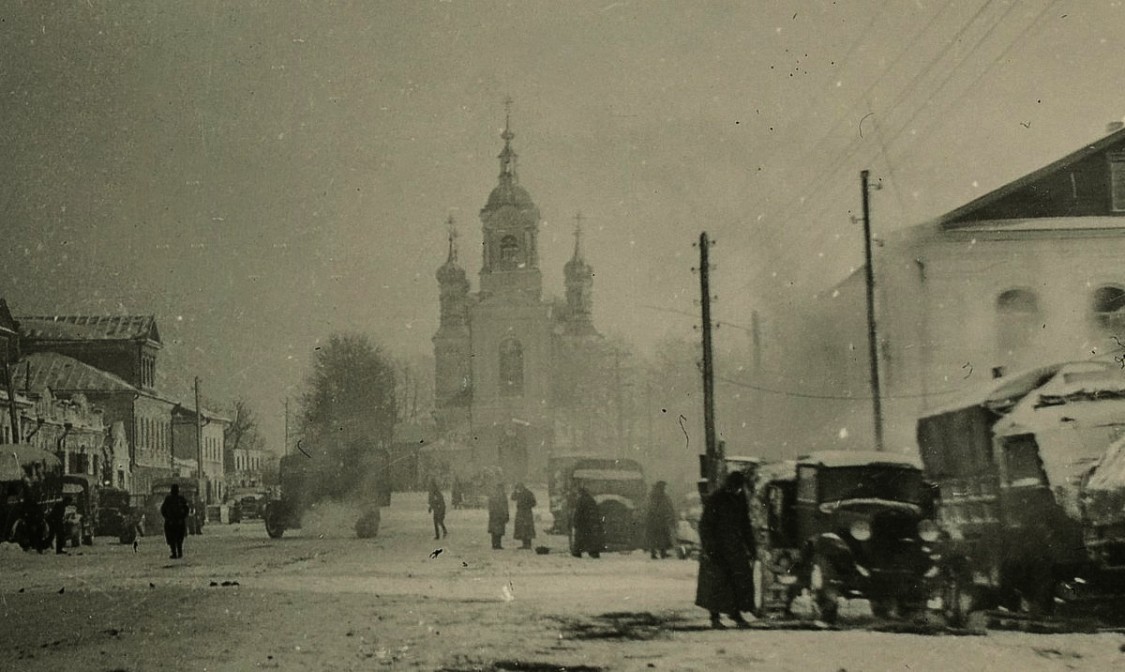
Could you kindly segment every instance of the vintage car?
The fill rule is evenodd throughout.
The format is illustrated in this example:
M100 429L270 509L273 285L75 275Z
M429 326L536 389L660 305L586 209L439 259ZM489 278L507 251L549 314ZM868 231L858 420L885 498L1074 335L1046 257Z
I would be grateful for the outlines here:
M98 488L97 495L97 514L94 525L94 536L109 536L120 537L132 513L128 491L110 487Z
M922 611L940 591L938 556L930 546L941 534L933 519L932 493L916 460L890 453L858 451L823 451L804 456L793 462L764 465L759 471L752 510L758 541L758 558L754 567L759 612L792 611L793 601L804 593L811 597L822 619L831 622L836 616L841 599L866 598L876 616L904 616Z

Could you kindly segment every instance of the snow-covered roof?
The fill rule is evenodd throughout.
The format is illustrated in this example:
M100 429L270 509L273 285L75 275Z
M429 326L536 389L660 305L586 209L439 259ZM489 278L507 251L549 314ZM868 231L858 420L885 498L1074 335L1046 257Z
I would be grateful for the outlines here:
M815 452L798 458L798 465L814 465L832 468L843 467L854 467L874 465L888 465L921 468L920 460L915 456L896 453L873 451L833 451L829 450Z

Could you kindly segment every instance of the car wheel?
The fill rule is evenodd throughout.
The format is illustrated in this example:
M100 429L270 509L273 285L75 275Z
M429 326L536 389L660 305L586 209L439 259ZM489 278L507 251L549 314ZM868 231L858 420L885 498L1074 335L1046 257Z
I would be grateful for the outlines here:
M265 519L265 526L268 536L273 539L278 539L282 537L285 531L285 527L277 521L276 521L274 516L267 515Z

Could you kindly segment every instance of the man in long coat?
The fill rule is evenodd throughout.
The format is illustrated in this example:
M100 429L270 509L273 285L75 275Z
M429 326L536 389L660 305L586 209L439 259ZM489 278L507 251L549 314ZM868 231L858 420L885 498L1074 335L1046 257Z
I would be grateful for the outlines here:
M531 549L532 540L536 535L532 510L537 504L534 494L521 483L516 485L511 499L516 502L516 512L514 522L514 538L522 541L521 549Z
M658 481L653 486L650 493L645 514L645 524L646 546L649 550L652 559L668 557L668 551L672 546L673 530L676 524L675 511L671 500L665 491L666 481Z
M754 610L754 588L751 562L755 555L755 542L746 499L743 490L745 478L742 472L736 471L729 474L721 488L706 498L699 528L702 550L700 561L695 604L709 611L712 627L718 629L726 628L720 621L720 613L728 614L738 627L749 627L748 623L742 616L741 612Z
M179 492L178 484L172 484L169 493L163 501L160 511L164 521L164 529L166 541L171 551L170 559L183 558L183 543L187 533L187 519L191 512L190 504Z
M586 488L579 486L571 517L571 524L573 537L572 552L573 557L580 557L584 551L592 558L599 558L601 551L604 547L604 526L601 513L596 501Z
M509 507L503 484L497 484L493 493L489 498L488 503L489 512L488 527L493 549L502 550L501 539L505 533L506 527L509 520Z

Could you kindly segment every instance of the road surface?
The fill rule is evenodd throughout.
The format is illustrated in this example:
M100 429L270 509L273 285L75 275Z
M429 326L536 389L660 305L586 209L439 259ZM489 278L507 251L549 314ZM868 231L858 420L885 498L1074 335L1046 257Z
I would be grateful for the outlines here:
M1115 633L1047 635L992 631L970 635L893 633L853 627L838 631L800 629L708 630L706 613L693 606L695 567L692 561L651 561L645 553L606 554L599 560L570 558L563 537L541 536L536 542L552 549L546 556L520 550L507 538L505 550L490 550L483 510L450 510L448 538L434 542L423 494L396 493L376 539L360 540L352 533L355 511L340 505L322 507L299 529L278 540L268 539L260 522L207 526L203 535L187 538L184 560L170 560L162 539L143 537L136 551L105 537L66 556L28 553L0 546L0 670L38 671L261 670L589 670L791 670L805 672L940 670L1104 670L1125 668L1125 636Z

